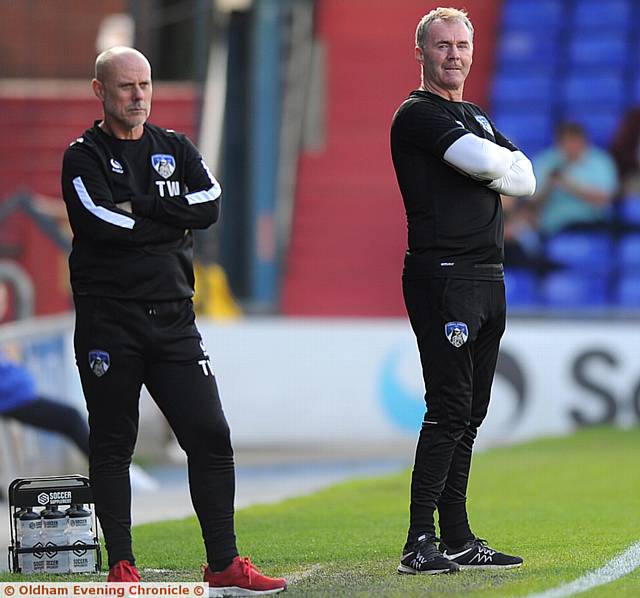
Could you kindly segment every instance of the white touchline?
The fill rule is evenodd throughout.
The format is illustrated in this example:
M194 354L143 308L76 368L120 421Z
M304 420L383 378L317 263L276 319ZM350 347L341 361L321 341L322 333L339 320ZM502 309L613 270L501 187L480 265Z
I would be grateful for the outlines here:
M573 581L545 591L527 596L526 598L563 598L587 591L595 587L609 583L630 573L640 566L640 541L629 547L622 553L615 557L604 566L594 571L592 571Z

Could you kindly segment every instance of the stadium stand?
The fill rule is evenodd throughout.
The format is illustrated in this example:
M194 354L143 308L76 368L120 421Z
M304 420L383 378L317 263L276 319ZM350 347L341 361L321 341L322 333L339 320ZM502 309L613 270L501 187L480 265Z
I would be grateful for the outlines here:
M605 232L573 231L556 233L546 241L546 255L548 259L569 268L601 270L609 270L612 266L614 247L614 241L610 234Z
M616 240L609 232L575 231L559 232L547 240L545 248L546 256L549 261L561 265L562 269L550 272L543 278L540 299L542 304L549 307L578 308L606 307L611 301L612 272L616 272L615 263Z
M548 274L542 281L540 291L541 302L543 306L573 310L585 308L606 308L610 303L610 276L604 271L597 276L582 271L568 270Z
M629 195L620 199L617 208L617 216L622 226L628 228L640 228L640 197Z
M627 233L620 237L618 248L618 260L620 265L624 270L628 270L632 272L640 271L640 233L636 232L637 233Z
M619 277L614 293L614 297L615 305L624 308L633 308L637 309L640 304L640 269L631 270L627 268Z
M505 274L505 281L507 301L509 308L530 308L534 306L538 303L538 277L533 271L523 268L511 268Z
M612 0L605 3L598 0L506 0L503 5L500 29L496 46L496 69L491 91L492 115L499 128L532 156L551 143L553 127L559 122L569 120L581 123L595 143L607 148L625 110L640 101L640 62L638 58L640 36L634 25L640 17L640 4L631 0ZM595 232L582 231L555 236L546 242L546 257L561 267L538 278L521 270L507 273L507 278L515 287L508 291L516 308L543 307L547 308L640 307L640 269L636 256L640 249L634 231L640 228L640 197L623 197L618 203L610 230Z

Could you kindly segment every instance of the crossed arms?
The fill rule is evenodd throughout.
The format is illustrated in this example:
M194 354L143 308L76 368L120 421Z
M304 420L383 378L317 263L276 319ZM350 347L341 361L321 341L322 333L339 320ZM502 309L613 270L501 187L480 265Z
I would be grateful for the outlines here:
M487 187L503 195L516 196L530 196L535 192L536 182L531 161L520 151L512 151L484 138L468 133L454 141L445 152L443 157L446 162L471 177L486 183Z

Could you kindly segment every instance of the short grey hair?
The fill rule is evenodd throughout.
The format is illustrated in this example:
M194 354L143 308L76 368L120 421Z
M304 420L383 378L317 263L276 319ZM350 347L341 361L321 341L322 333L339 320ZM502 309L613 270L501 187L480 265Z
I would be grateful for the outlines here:
M461 21L469 31L471 44L473 41L474 28L465 10L461 10L451 7L447 8L443 7L438 7L423 16L418 25L416 30L415 41L417 47L424 49L424 45L429 28L433 22L440 20L447 22Z

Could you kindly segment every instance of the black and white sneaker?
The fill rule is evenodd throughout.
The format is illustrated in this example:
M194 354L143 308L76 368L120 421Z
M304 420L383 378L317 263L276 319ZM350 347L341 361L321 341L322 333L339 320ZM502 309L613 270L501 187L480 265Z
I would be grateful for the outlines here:
M468 569L506 569L520 567L524 560L518 556L511 556L500 552L488 546L487 541L476 537L475 539L469 541L461 547L454 549L447 546L443 543L440 543L440 549L444 557L459 565L461 570Z
M414 575L417 574L424 574L428 575L454 572L459 570L459 566L454 562L444 557L438 549L436 545L437 539L421 535L412 546L405 547L401 562L397 569L398 573Z

